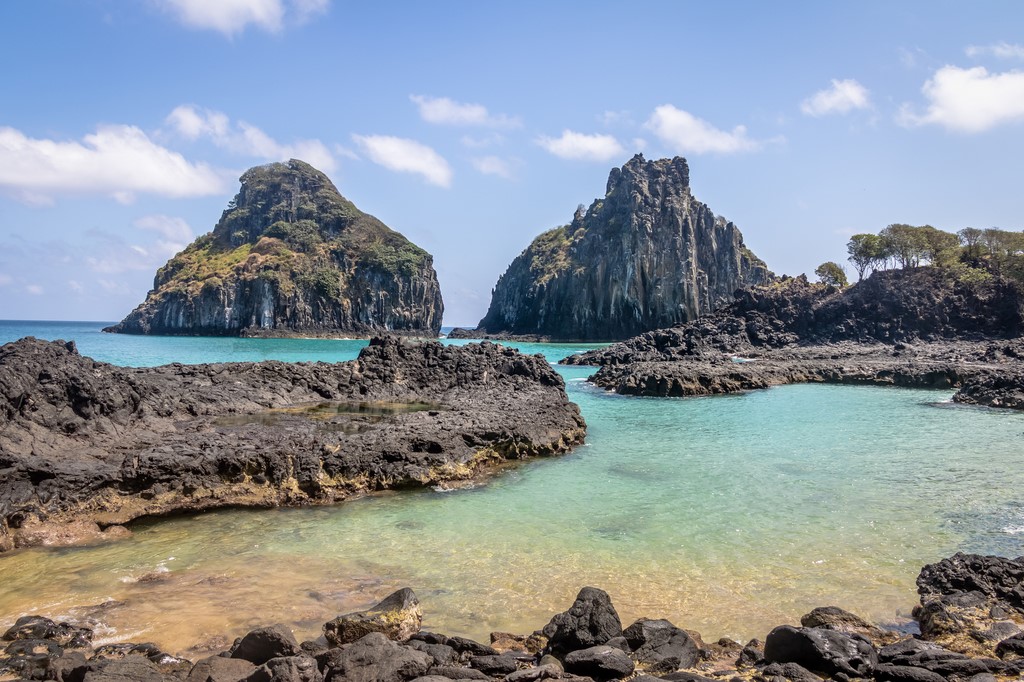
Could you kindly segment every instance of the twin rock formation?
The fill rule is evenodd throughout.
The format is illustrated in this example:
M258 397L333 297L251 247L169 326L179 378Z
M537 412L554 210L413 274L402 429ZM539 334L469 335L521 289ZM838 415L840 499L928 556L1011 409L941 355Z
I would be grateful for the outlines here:
M371 335L382 332L437 336L444 306L430 255L345 199L325 175L300 160L251 168L241 177L241 188L212 232L199 238L159 270L146 301L109 332L145 334L273 336L282 335ZM744 245L740 231L691 195L687 162L679 157L648 162L640 154L610 173L605 198L577 211L572 223L543 233L515 260L498 282L487 314L476 331L460 335L528 335L557 340L603 341L621 339L695 319L732 300L736 288L768 282L773 274Z

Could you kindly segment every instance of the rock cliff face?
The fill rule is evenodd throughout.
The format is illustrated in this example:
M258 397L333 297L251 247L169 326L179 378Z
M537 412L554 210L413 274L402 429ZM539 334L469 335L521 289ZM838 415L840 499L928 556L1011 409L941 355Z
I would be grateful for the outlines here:
M620 169L611 170L604 199L595 200L588 210L578 210L571 224L543 233L515 260L496 284L489 310L479 325L480 332L545 336L555 340L612 341L695 319L730 301L738 287L768 282L772 276L762 261L745 248L740 231L691 195L687 162L682 158L648 161L638 154Z
M327 176L300 160L254 167L241 176L241 187L212 232L200 237L158 271L147 299L121 322L105 331L139 334L257 336L339 334L367 336L382 332L437 336L444 308L431 256L372 216L363 213L339 193Z

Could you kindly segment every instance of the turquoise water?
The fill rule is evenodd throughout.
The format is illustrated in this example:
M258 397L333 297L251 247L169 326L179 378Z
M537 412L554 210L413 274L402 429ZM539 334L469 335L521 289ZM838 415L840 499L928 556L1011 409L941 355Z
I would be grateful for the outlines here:
M110 639L150 639L181 652L217 633L236 636L252 625L283 620L308 637L336 613L366 606L392 589L408 584L420 595L429 627L483 639L492 630L532 631L569 604L581 585L592 584L608 589L625 621L639 616L664 617L712 638L763 636L772 625L794 621L812 607L834 603L879 621L904 621L915 601L914 580L921 566L958 550L1017 555L1024 553L1024 471L1019 465L1024 414L951 405L947 392L869 387L798 385L734 396L691 399L649 399L611 395L584 382L589 368L559 368L589 424L588 444L566 457L523 464L474 489L380 495L329 508L217 512L140 525L129 540L96 547L21 551L0 560L0 626L29 611L98 617ZM73 337L83 354L122 364L265 359L349 360L363 343L354 341L199 339L101 335L96 324L55 326L0 323L0 342L24 335ZM584 346L514 344L555 360ZM86 608L110 600L101 610Z

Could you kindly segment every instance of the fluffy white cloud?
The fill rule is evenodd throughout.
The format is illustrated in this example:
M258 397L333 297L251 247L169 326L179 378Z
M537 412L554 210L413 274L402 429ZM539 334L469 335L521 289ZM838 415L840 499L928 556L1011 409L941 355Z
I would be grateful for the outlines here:
M486 175L495 175L507 179L513 179L513 173L509 162L499 157L491 155L491 156L478 157L471 160L472 164L477 171Z
M970 46L965 49L965 53L970 57L974 58L986 56L990 55L1002 59L1020 59L1024 60L1024 45L1010 44L1005 42L1001 42L992 45L982 46Z
M966 69L948 65L939 69L921 88L928 102L926 113L918 114L907 103L902 107L897 118L898 122L907 126L917 126L935 124L957 132L972 133L982 132L1000 124L1024 120L1024 72L1014 71L990 73L982 66Z
M429 183L446 188L451 187L453 172L447 161L430 147L411 139L380 135L353 135L353 139L365 156L375 163L397 172L408 172L421 175Z
M865 109L871 107L868 90L856 80L852 79L840 80L832 79L830 88L821 90L805 100L801 103L801 111L805 114L812 116L821 116L834 113L845 114L855 109Z
M334 171L337 165L334 156L325 144L316 139L295 141L287 144L279 142L259 128L244 121L233 122L224 112L199 108L191 105L182 105L175 108L166 119L166 124L179 135L189 140L208 138L217 146L235 154L271 161L279 161L294 158L300 159L326 172Z
M667 103L656 108L644 126L650 130L667 146L675 153L720 153L725 154L760 150L761 143L748 137L745 126L739 125L728 131L722 130L684 110L679 109Z
M224 178L206 165L189 163L182 155L157 144L136 126L110 125L98 128L96 133L85 136L81 142L30 138L14 128L0 127L0 188L6 188L38 204L55 193L88 193L109 195L125 204L132 201L136 193L148 193L177 198L218 194L225 190Z
M161 238L157 240L156 245L157 250L164 255L171 256L181 251L193 240L194 234L191 228L184 219L160 214L143 216L133 223L137 228L158 234Z
M173 15L183 24L193 28L219 31L229 37L241 32L250 24L271 32L280 31L288 22L299 24L328 9L330 0L157 0L160 6Z
M504 114L492 114L483 105L471 103L460 103L445 97L436 98L427 96L415 95L410 95L410 100L417 105L421 118L429 123L450 125L479 126L502 128L513 128L521 126L521 122L518 118L508 116Z
M607 161L623 155L627 152L616 138L610 135L578 133L567 129L563 131L562 136L555 138L542 136L536 141L540 146L552 154L564 159L595 161Z

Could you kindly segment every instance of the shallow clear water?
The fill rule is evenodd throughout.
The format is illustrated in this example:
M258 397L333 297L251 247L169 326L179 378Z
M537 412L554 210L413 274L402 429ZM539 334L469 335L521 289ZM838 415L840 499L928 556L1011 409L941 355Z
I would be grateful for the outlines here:
M23 551L0 557L0 626L27 612L99 617L111 639L148 639L180 652L214 634L236 636L255 624L290 622L301 636L314 636L324 621L340 612L364 607L406 584L418 592L430 628L484 639L491 630L532 631L569 604L581 585L607 589L624 619L662 616L711 638L763 636L775 624L795 621L812 607L833 603L882 622L904 619L915 602L914 580L921 566L958 550L1016 555L1024 553L1024 471L1019 463L1024 414L953 406L948 392L870 387L800 385L717 398L655 399L614 396L584 383L588 368L559 368L589 424L588 444L567 457L525 463L472 490L386 494L330 508L216 512L140 525L129 540L95 547ZM63 328L85 354L122 364L274 358L342 360L355 356L361 341L152 338L99 335L94 325ZM583 346L516 344L554 360ZM26 327L0 323L0 343L25 334ZM103 609L82 609L111 600Z

